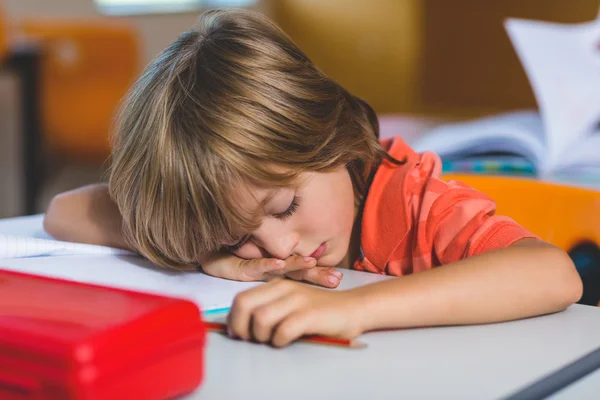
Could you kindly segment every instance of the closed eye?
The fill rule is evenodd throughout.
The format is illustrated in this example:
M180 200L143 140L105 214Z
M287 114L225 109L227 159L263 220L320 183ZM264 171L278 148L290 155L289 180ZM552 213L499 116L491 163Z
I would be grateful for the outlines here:
M284 220L292 216L299 206L299 202L300 198L298 196L294 196L294 197L288 208L283 212L282 213L274 214L273 216L278 219Z
M297 210L299 206L300 197L295 195L292 201L287 209L281 213L273 214L274 217L281 220L284 220L292 216ZM233 245L226 245L225 248L230 252L234 252L241 248L251 237L251 235L246 235L237 243Z

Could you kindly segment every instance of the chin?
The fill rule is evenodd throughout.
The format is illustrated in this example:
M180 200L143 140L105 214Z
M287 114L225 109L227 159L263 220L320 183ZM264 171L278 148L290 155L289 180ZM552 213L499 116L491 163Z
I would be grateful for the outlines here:
M328 254L318 259L317 264L318 266L327 267L334 267L338 265L343 259L345 257L339 257L338 255L332 254Z

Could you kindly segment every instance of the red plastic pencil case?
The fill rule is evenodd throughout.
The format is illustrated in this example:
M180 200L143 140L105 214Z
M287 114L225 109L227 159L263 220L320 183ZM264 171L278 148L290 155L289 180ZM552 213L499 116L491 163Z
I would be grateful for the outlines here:
M0 399L163 399L175 397L193 391L201 383L204 372L203 356L206 333L199 308L191 301L7 271L0 269Z

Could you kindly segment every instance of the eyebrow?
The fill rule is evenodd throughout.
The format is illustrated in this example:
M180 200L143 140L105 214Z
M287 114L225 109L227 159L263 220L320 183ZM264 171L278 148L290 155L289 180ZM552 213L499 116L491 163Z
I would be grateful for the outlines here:
M281 189L273 189L260 203L260 207L264 210L269 202L279 193Z
M270 191L264 199L259 204L263 211L269 202L276 196L279 191L279 189L275 189L275 190ZM236 240L235 244L239 243L248 238L250 234L246 233L240 238ZM227 245L232 245L230 244L224 244Z
M277 189L274 189L270 191L260 203L260 207L265 211L267 211L265 209L267 205L281 190L281 188ZM251 234L247 233L237 240L235 244L236 244L244 240L250 236L250 235ZM230 244L224 244L227 245L232 245Z

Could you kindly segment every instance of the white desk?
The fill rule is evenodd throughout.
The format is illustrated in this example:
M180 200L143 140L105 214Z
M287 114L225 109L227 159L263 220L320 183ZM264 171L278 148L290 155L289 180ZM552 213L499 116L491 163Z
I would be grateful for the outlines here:
M282 350L274 349L266 346L230 340L218 334L210 333L206 350L206 376L203 386L188 399L362 399L496 399L510 394L600 346L600 308L575 305L562 313L514 322L477 326L416 329L369 333L359 338L369 346L361 350L342 349L299 343ZM0 232L16 232L38 236L43 235L39 217L0 220ZM342 283L344 288L354 287L379 278L377 275L347 271ZM23 260L3 260L1 264L10 266L43 264L43 258ZM65 262L92 262L89 256L64 257ZM132 257L101 260L112 263L132 263ZM560 399L579 398L576 393L573 397L568 395Z
M252 398L321 399L365 399L370 397L376 399L494 399L506 396L599 346L600 310L590 307L576 305L559 314L515 322L480 326L420 329L365 334L361 340L368 344L368 349L354 351L303 344L296 344L284 350L278 350L258 345L233 341L216 334L210 334L207 352L207 380L199 393L198 399L236 399L252 393ZM579 395L560 399L580 399Z

